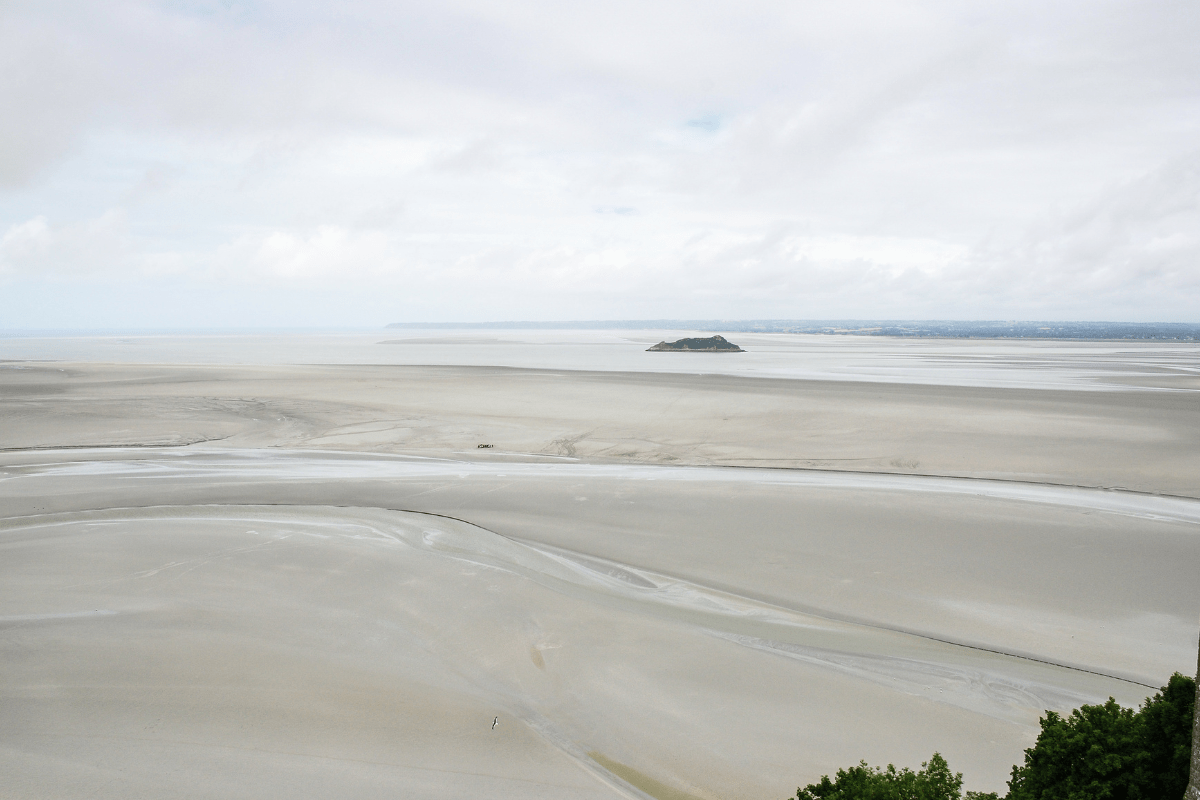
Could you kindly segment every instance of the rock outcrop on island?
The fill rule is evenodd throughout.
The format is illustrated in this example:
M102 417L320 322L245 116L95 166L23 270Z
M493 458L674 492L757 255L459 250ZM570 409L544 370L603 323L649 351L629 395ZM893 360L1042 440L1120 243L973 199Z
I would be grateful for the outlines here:
M663 351L710 352L745 352L742 348L728 341L720 335L704 338L685 338L670 343L663 341L648 349L647 352Z

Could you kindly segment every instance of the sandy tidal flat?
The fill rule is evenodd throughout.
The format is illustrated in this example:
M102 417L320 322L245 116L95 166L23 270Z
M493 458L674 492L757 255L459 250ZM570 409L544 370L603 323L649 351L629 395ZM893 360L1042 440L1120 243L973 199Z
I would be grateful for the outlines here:
M1006 344L1018 387L639 371L609 372L487 365L11 363L0 374L0 770L11 797L459 797L470 794L521 797L775 798L859 758L915 766L937 749L978 789L999 789L1045 713L1111 697L1136 705L1174 671L1194 667L1200 564L1196 394L1183 387L1037 386L1040 352Z

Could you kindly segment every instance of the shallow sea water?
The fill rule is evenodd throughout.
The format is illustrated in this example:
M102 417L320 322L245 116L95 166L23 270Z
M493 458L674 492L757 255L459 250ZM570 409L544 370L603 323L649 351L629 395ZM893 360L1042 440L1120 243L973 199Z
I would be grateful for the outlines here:
M1027 388L1129 388L1133 382L1144 388L1180 388L1179 381L1200 381L1200 343L904 339L868 337L727 333L726 337L744 347L745 353L647 353L646 348L659 341L711 333L691 331L548 331L478 330L460 331L404 329L377 332L197 335L157 334L71 337L0 336L0 361L68 361L181 364L369 364L515 367L524 369L689 373L767 377Z

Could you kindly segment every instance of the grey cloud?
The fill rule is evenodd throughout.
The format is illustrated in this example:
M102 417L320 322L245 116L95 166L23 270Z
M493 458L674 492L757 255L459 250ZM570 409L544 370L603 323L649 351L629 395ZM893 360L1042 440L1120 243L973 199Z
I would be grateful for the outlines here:
M1009 283L1020 274L1036 274L1041 294L1103 297L1110 302L1123 297L1161 297L1166 308L1193 294L1200 284L1200 150L1172 159L1135 180L1110 189L1068 213L1039 222L1015 242L986 244L976 255L976 261L990 270L996 283Z
M0 233L8 276L103 274L130 281L155 270L206 280L339 282L349 294L407 282L430 308L465 308L472 302L446 286L467 286L535 319L534 299L596 317L635 291L654 316L868 315L994 315L1037 306L1041 315L1180 314L1199 306L1195 142L1200 132L1200 10L1186 3L976 2L719 3L403 2L49 2L8 2L0 12L0 107L11 110L0 130ZM125 211L105 232L92 225L116 207ZM684 276L696 286L693 295L678 291Z

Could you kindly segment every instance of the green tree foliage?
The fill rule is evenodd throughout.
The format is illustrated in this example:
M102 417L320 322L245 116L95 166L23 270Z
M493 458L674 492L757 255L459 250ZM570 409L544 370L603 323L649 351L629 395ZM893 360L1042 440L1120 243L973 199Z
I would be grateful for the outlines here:
M1146 703L1140 715L1144 724L1143 736L1148 754L1148 770L1151 776L1147 796L1171 799L1181 798L1188 784L1196 697L1196 682L1176 672L1160 693Z
M1104 705L1084 705L1065 718L1051 711L1041 720L1041 732L1034 747L1025 751L1025 765L1014 767L1009 786L1009 800L1039 800L1043 798L1059 800L1121 800L1137 796L1130 791L1141 779L1142 755L1139 746L1135 711L1119 706L1111 697Z
M1165 687L1137 711L1119 706L1113 698L1101 705L1084 705L1065 717L1050 711L1041 721L1041 732L1034 747L1025 750L1025 765L1014 766L1006 800L1181 800L1188 783L1197 682L1176 672ZM833 781L826 774L819 782L797 790L796 800L961 800L962 773L952 773L945 759L936 752L921 770L870 767L865 761L852 768L838 770ZM967 792L964 800L1000 800L995 793Z
M826 774L819 782L797 790L796 800L961 800L962 773L952 773L945 759L935 752L928 762L922 764L922 769L916 772L906 768L898 770L890 763L886 769L869 767L865 761L858 766L838 771L832 782Z
M1195 699L1195 681L1176 673L1162 690L1144 704L1140 711L1120 707L1111 697L1104 705L1084 705L1065 718L1051 711L1041 721L1041 732L1034 747L1025 751L1025 765L1014 766L1009 786L1008 800L1180 800L1187 785L1191 745L1191 731Z

